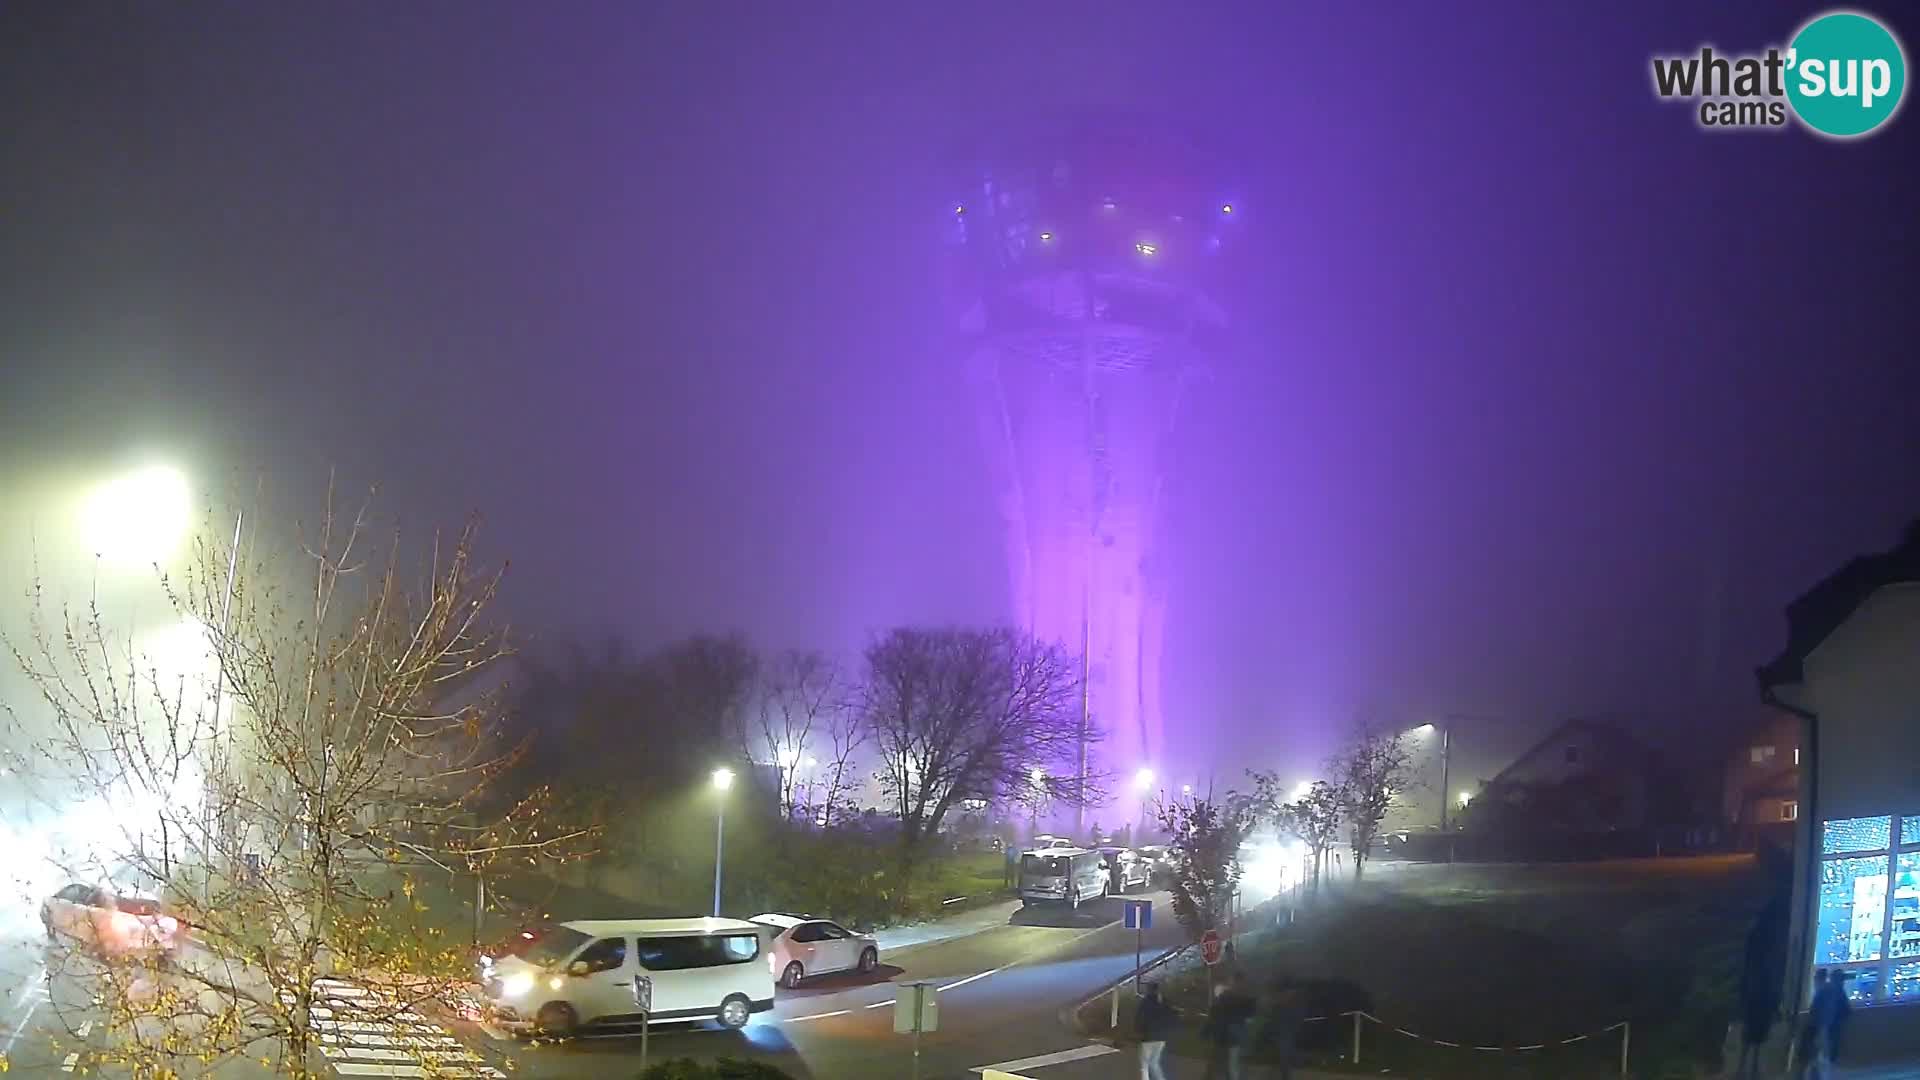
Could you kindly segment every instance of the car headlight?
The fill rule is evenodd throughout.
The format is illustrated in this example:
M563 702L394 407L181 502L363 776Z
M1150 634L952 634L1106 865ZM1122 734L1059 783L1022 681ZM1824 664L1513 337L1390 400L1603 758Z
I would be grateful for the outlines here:
M531 973L521 972L506 977L501 984L503 996L515 997L523 995L532 989L534 984L534 977Z

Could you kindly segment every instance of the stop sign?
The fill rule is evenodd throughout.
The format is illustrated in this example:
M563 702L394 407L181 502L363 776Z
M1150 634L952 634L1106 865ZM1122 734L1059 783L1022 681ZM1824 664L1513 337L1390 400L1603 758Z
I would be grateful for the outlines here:
M1222 957L1222 943L1216 931L1209 929L1203 934L1200 943L1203 959L1209 965L1216 965Z

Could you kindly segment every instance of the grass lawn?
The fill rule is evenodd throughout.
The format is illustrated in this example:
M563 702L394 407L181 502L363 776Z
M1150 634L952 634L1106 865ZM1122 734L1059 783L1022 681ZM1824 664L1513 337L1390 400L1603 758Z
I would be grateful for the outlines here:
M1730 856L1547 865L1381 865L1366 882L1338 886L1295 926L1243 933L1238 946L1239 963L1259 984L1279 975L1307 982L1314 1013L1361 1008L1389 1025L1463 1046L1514 1047L1553 1042L1631 1021L1634 1076L1691 1076L1693 1064L1714 1058L1730 1021L1741 943L1764 899L1752 859ZM1618 1075L1620 1032L1612 1031L1562 1049L1502 1053L1440 1047L1367 1023L1362 1031L1362 1071L1424 1077L1573 1077ZM1316 1049L1315 1064L1332 1065L1351 1048L1350 1020L1312 1024L1303 1043ZM1188 967L1168 975L1168 988L1182 1007L1201 1009L1205 999L1205 972Z

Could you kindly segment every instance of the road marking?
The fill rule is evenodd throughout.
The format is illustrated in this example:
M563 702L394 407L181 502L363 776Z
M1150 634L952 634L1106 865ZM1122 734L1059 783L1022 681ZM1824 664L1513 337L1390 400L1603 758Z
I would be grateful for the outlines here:
M80 1055L78 1052L71 1052L65 1056L61 1065L61 1071L69 1073L74 1072Z
M851 1013L852 1009L844 1009L835 1011L785 1019L785 1023L794 1023L820 1019L847 1015Z
M1079 1048L973 1068L970 1072L983 1073L987 1070L1009 1072L1043 1067L1112 1054L1119 1052L1115 1047L1097 1044L1091 1044Z
M94 1021L88 1020L80 1024L75 1033L76 1037L84 1039L87 1038L93 1026Z
M892 1006L896 1004L896 999L888 999L881 1001L866 1005L864 1008L869 1010L874 1009L888 1007Z
M1004 966L967 977L954 982L937 987L937 991L944 991L960 987L995 974L1006 969Z
M27 1029L29 1023L41 1002L36 998L19 1018L4 1045L0 1047L0 1055L10 1054L17 1040Z

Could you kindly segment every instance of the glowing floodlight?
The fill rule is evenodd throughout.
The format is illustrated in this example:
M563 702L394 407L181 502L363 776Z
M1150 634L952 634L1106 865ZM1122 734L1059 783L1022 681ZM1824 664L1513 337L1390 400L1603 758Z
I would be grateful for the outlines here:
M150 466L115 478L92 491L81 506L81 533L92 551L107 561L130 565L150 564L163 561L173 554L188 531L190 497L186 478L179 470L166 466Z

